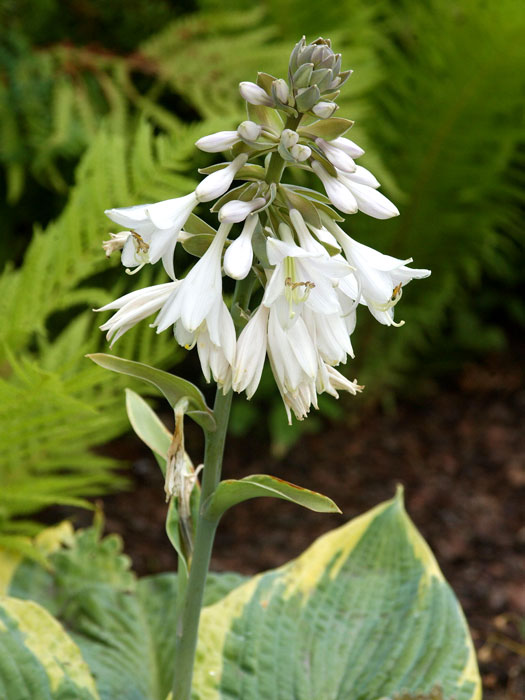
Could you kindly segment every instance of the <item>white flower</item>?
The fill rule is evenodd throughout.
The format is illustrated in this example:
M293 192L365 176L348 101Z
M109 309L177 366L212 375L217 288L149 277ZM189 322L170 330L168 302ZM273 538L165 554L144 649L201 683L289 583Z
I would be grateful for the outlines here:
M242 231L238 238L233 241L227 249L224 258L224 271L231 278L239 280L244 279L248 274L251 268L253 259L252 237L258 222L258 214L250 214L246 220Z
M231 224L221 224L209 248L203 256L188 273L166 303L153 324L157 327L157 333L161 332L175 323L180 319L183 327L189 333L195 332L213 308L217 306L217 300L222 300L221 256L225 241L231 228Z
M265 361L267 345L267 332L269 309L261 303L253 314L238 338L233 373L232 384L233 390L239 393L246 390L247 398L251 399L259 384Z
M160 309L180 283L177 281L164 284L152 286L129 293L106 305L96 310L97 312L115 309L119 310L107 322L100 326L100 330L107 331L107 339L111 341L111 346L128 330L141 321Z
M312 168L321 180L325 188L327 195L333 204L341 211L348 214L352 214L358 212L358 205L356 199L344 184L337 178L331 176L318 161L312 159Z
M199 149L206 152L215 153L227 150L237 143L241 140L237 131L221 131L201 138L196 141L195 144Z
M333 102L318 102L311 110L314 114L322 119L330 118L333 114L338 108L337 104Z
M240 154L226 167L207 176L197 187L195 191L195 194L199 202L206 202L211 201L220 197L229 189L237 173L244 165L248 159L247 154Z
M355 268L353 275L343 280L339 287L340 291L357 300L366 304L374 317L381 323L387 325L403 325L394 323L394 313L393 308L401 298L403 286L409 283L413 279L421 279L429 276L432 271L425 269L414 269L406 266L413 259L401 260L381 253L356 241L349 236L336 224L326 218L324 223L331 231L341 246L349 263Z
M248 215L257 210L261 209L266 203L265 197L258 197L248 201L238 200L231 200L223 205L219 211L218 217L220 222L227 223L237 223L246 219Z
M331 140L330 143L331 145L336 147L344 152L352 158L357 158L363 155L366 152L354 142L344 137L338 137Z
M174 280L173 256L178 234L198 202L195 192L185 196L150 204L105 210L105 214L113 221L130 229L122 251L122 262L125 267L133 267L142 266L147 263L155 263L161 258L167 274Z
M329 142L321 138L317 138L315 142L317 145L324 153L330 162L338 169L345 172L350 173L354 172L356 169L356 165L352 158L343 150L333 145L333 142Z
M314 312L324 314L336 314L342 312L335 288L339 280L348 275L352 268L342 259L331 258L323 247L314 241L310 234L306 233L306 227L299 212L291 210L291 218L299 235L309 235L310 244L303 238L301 247L295 244L288 228L283 223L279 229L279 234L287 240L279 240L271 238L267 239L267 253L269 261L275 268L266 287L262 303L271 308L280 297L286 301L286 305L279 305L280 313L284 314L281 318L281 322L284 327L290 327L301 313L304 304ZM317 246L306 250L303 242L308 246ZM305 227L302 231L299 221Z
M272 107L274 106L274 102L272 98L268 96L264 89L252 82L244 81L239 84L239 90L242 97L251 104L256 105L263 105Z

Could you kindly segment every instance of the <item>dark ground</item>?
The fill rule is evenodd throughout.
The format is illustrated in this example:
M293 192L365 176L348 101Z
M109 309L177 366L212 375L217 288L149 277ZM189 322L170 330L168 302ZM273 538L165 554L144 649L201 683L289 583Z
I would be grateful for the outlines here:
M229 440L223 473L231 478L264 471L326 494L336 500L347 520L393 496L397 482L405 485L407 510L430 545L465 610L478 651L486 700L525 700L525 438L524 425L525 393L520 355L510 358L494 357L483 364L466 366L457 381L448 381L435 398L399 404L394 415L385 415L379 410L368 411L357 425L332 424L319 434L305 436L282 462L268 457L267 444L254 438ZM233 570L249 574L280 565L304 550L318 535L345 522L341 516L318 515L281 501L258 498L236 507L225 517L219 528L212 565L215 570ZM138 572L142 574L174 569L177 563L164 534L165 507L161 474L154 462L133 438L111 446L121 456L132 458L136 490L104 499L108 531L121 533ZM186 441L188 450L197 459L201 451L190 431Z

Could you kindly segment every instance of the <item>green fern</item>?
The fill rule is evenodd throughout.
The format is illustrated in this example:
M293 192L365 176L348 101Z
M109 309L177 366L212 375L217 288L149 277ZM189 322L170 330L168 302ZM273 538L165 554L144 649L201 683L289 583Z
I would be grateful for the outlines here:
M103 321L88 310L78 316L77 310L101 305L136 286L137 279L118 275L119 283L110 291L106 272L121 263L105 259L100 245L111 225L102 212L110 206L172 197L188 191L196 184L184 174L194 141L205 133L225 126L221 121L178 129L169 135L153 136L153 126L142 120L130 134L115 134L109 124L97 134L78 169L77 181L63 214L44 231L36 231L20 269L8 269L0 279L0 314L9 321L0 330L0 359L3 368L0 383L0 423L4 427L0 439L0 528L17 533L12 517L27 515L52 502L70 503L123 486L123 478L114 476L117 462L94 453L91 448L125 432L126 422L123 401L123 387L130 381L106 373L84 359L84 353L105 348L105 341L97 326ZM144 323L119 340L118 354L137 360L147 360L162 366L174 365L182 355L171 334L158 335ZM145 286L166 280L162 268L151 267L141 272L140 283ZM67 319L62 331L58 332L57 312Z

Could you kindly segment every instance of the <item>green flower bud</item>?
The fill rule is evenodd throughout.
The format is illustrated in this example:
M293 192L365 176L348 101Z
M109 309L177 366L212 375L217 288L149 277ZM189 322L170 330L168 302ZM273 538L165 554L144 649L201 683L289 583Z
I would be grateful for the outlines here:
M341 55L333 53L330 40L319 38L307 45L304 36L292 50L289 65L289 82L293 95L296 100L296 107L300 112L311 111L321 97L327 95L329 99L334 99L335 92L349 77L351 71L341 72ZM313 104L310 98L318 92L319 96ZM310 88L317 88L306 92Z

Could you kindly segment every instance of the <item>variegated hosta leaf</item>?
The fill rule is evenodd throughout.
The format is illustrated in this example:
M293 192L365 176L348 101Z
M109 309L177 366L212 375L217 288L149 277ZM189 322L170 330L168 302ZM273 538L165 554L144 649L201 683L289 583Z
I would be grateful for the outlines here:
M99 700L99 695L96 688L94 679L78 648L59 623L42 607L34 602L0 595L0 698L7 700L78 700Z
M165 700L171 686L175 648L175 621L177 582L175 574L164 574L137 580L129 570L129 560L122 554L120 541L114 535L100 540L101 522L95 527L72 534L70 527L61 526L39 536L41 546L48 551L51 568L46 569L32 560L0 559L0 566L7 563L0 581L1 590L8 592L9 609L4 610L0 602L0 700L152 700ZM205 595L205 604L212 605L246 579L236 574L216 574L209 577ZM80 683L82 669L87 671L85 684ZM30 689L24 694L15 683L25 683L21 687ZM74 680L81 689L72 691ZM77 666L82 657L88 665ZM67 636L59 622L67 629Z
M442 688L444 697L459 700L476 700L480 698L480 682L473 648L460 606L442 575L430 550L409 519L399 495L348 524L322 537L298 559L276 570L257 576L202 613L195 681L195 700L378 700L406 689L411 693L428 693L437 685Z

